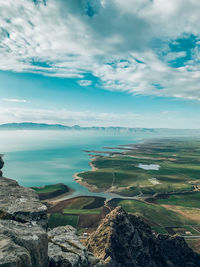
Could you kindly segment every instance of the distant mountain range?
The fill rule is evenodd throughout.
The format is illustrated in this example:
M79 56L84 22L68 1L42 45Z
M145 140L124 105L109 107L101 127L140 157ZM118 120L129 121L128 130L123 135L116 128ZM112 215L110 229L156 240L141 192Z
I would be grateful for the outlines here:
M79 125L69 126L64 125L60 124L52 124L40 123L24 122L22 123L12 123L0 124L0 130L79 130L77 131L85 130L104 131L120 133L145 133L166 134L178 134L189 135L191 134L200 135L200 129L180 129L158 128L140 128L118 127L80 127Z

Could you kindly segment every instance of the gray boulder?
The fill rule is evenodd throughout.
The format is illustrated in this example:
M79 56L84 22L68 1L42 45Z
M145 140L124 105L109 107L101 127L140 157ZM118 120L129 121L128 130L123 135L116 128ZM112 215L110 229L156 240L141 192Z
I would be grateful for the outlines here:
M29 222L34 222L42 226L42 227L47 228L47 207L39 201L38 196L34 190L20 186L16 181L7 178L1 177L0 182L0 219L9 219L24 223Z
M42 227L37 225L33 225L30 223L25 224L10 220L11 221L4 220L0 220L0 266L3 267L45 267L47 263L47 257L48 243L46 231Z
M1 177L0 182L0 267L46 267L48 260L48 241L46 229L47 227L47 207L41 203L36 193L31 189L22 187L15 181L7 178Z
M82 244L78 238L76 229L71 226L61 226L63 227L58 227L48 232L49 244L48 254L49 256L49 267L86 267L93 266L98 262L92 254L89 255L86 249ZM92 264L90 260L94 262Z

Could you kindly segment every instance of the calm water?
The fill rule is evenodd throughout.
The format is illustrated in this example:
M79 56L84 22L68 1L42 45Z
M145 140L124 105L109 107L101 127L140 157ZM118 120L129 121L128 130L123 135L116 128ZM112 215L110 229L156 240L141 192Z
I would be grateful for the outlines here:
M0 148L0 153L5 153L4 159L5 163L5 166L3 170L5 177L9 177L17 180L21 185L28 186L40 186L50 184L60 183L61 182L66 184L75 190L74 196L77 195L90 195L95 194L88 191L88 189L75 182L72 177L74 173L87 170L90 170L89 162L90 158L83 150L101 150L103 146L114 146L132 143L136 143L145 139L143 138L153 137L149 135L140 136L142 135L114 135L96 132L91 132L54 131L0 131L0 137L1 141ZM99 195L96 192L95 195Z

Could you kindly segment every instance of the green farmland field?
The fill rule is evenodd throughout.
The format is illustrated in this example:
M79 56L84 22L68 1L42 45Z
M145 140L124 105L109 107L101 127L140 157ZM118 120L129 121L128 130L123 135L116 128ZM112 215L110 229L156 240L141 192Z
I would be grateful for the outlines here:
M165 199L158 199L157 198L156 203L160 204L171 205L187 207L198 208L200 208L200 192L195 192L191 194L176 195L172 195Z
M64 209L63 213L66 214L80 214L78 215L83 214L100 214L101 212L101 210L97 209Z
M182 139L168 139L164 140L159 140L137 145L132 149L125 149L123 153L114 155L113 151L109 156L97 156L95 160L92 162L96 170L84 172L79 174L80 177L89 184L96 186L99 191L107 191L120 194L126 196L134 196L140 194L154 195L156 193L170 193L193 192L194 188L200 184L200 140ZM147 166L158 166L159 168L152 169ZM146 169L139 167L145 165Z
M50 228L54 228L60 226L70 225L74 227L77 227L78 221L78 216L72 215L67 215L67 216L60 214L51 214L49 218L49 222L48 220L49 226Z
M159 225L163 227L170 227L196 224L196 223L176 213L161 206L157 205L150 204L139 201L133 200L123 200L119 202L119 205L125 209L126 211L138 216L142 216L143 217L149 221Z
M62 184L55 184L53 185L47 185L43 187L33 187L33 188L38 194L45 193L49 193L60 190L64 190L65 188L66 187Z

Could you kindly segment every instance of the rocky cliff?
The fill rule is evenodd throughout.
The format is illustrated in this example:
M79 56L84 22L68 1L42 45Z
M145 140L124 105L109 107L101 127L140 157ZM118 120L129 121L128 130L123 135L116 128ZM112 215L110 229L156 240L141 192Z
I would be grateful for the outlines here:
M0 267L74 267L98 266L98 260L82 245L78 237L76 229L70 226L58 227L52 230L48 231L48 225L47 210L46 206L41 203L38 196L34 190L20 186L15 180L2 177L2 172L0 172L1 175L0 180ZM3 161L0 155L0 170L3 166Z
M36 193L31 189L20 186L16 181L2 177L0 177L0 267L101 267L105 266L116 267L184 267L188 266L195 267L200 266L200 256L192 251L187 245L183 238L177 236L173 237L162 235L154 236L150 228L142 219L126 213L123 209L118 207L105 217L95 232L94 231L86 241L86 247L82 245L78 237L76 229L70 226L58 227L48 231L48 225L47 210L46 206L41 203ZM0 159L0 170L3 166L3 161Z
M183 238L178 236L171 237L167 235L153 235L150 227L140 218L126 213L122 208L118 207L106 216L96 231L91 234L86 243L89 250L98 258L104 261L105 266L120 267L144 267L173 267L200 266L200 256L192 251L188 246Z
M0 177L0 266L11 267L45 267L48 259L48 241L46 232L47 226L47 208L39 200L37 195L33 190L19 186L17 182L13 180L2 177ZM0 161L0 168L4 167L2 159Z

